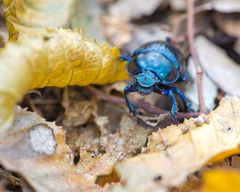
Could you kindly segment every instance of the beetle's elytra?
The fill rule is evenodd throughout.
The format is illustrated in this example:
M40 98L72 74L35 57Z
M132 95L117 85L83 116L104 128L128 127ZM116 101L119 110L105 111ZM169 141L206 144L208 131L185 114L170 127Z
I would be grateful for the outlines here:
M126 103L130 111L135 115L137 111L134 105L130 102L128 98L128 94L132 92L137 92L142 95L146 95L154 92L165 95L170 96L172 104L170 115L174 120L176 115L177 107L177 103L174 94L176 94L180 97L183 102L185 107L191 112L190 104L184 94L177 88L170 85L176 83L182 81L186 79L185 74L185 63L183 57L181 53L174 45L167 41L156 41L154 42L148 43L135 50L131 57L121 56L124 59L128 61L127 70L129 74L135 81L127 85L124 91Z

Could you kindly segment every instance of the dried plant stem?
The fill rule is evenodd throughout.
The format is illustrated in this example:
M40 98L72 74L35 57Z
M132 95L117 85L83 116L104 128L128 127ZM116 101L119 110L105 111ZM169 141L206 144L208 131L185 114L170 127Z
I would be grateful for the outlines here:
M89 86L85 88L86 90L96 97L101 100L103 100L118 104L125 105L125 100L122 98L115 96L110 95L99 90L91 86ZM150 106L151 105L147 103L142 101L137 101L139 102L133 102L136 107L141 108L148 112L153 113L157 115L165 115L170 118L169 115L169 111L162 109L158 107L154 107ZM177 119L181 119L195 117L199 116L202 113L197 112L193 112L191 113L178 113L177 115Z
M190 49L190 50L195 67L197 74L197 82L198 96L199 106L200 112L206 112L205 101L204 102L203 91L202 79L203 77L203 69L201 65L200 60L197 53L195 46L194 37L195 32L194 31L194 0L188 0L187 19L187 33Z

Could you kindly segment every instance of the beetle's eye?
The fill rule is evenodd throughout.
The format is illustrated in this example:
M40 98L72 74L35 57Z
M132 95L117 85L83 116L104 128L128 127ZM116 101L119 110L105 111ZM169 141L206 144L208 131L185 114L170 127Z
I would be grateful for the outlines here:
M133 58L132 61L127 64L127 70L129 73L134 75L135 74L138 72L139 68L136 64L136 58Z

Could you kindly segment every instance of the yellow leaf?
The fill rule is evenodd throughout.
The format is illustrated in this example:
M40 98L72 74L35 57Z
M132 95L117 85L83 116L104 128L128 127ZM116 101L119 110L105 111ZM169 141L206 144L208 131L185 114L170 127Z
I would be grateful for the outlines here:
M19 38L22 34L30 36L34 35L39 32L43 30L47 27L55 28L56 27L64 27L69 19L71 7L73 6L74 0L4 0L3 2L6 7L4 14L7 22L7 26L10 36L10 40L15 40Z
M127 79L128 75L125 71L125 62L119 60L120 55L117 48L111 48L107 43L99 44L96 42L90 43L79 31L75 31L60 29L49 29L42 33L37 37L28 38L23 37L21 41L9 43L0 53L0 118L0 128L7 127L11 124L13 110L16 102L20 100L26 91L30 89L39 88L49 86L63 87L67 85L76 85L83 86L91 84L103 84L115 82L115 81Z
M160 184L163 187L168 187L177 186L183 183L186 179L188 175L198 170L208 163L223 159L229 156L240 152L239 144L240 145L240 97L230 97L224 99L220 104L220 106L208 115L202 115L195 119L185 120L183 124L176 125L172 125L164 129L160 129L149 137L148 146L142 151L145 153L125 161L119 164L116 169L123 181L127 182L125 187L130 191L136 187L140 188L144 186L148 186L154 188L158 188Z
M205 173L204 172L203 178L204 176L204 184L202 192L239 192L240 190L240 174L238 171L230 170L222 170L218 169L220 170L212 170Z

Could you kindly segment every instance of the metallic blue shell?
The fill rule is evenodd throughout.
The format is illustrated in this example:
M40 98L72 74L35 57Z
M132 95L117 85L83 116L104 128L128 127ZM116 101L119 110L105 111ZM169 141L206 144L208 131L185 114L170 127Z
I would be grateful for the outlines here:
M178 55L180 54L178 50L169 43L165 42L158 41L156 42L146 44L133 52L132 57L134 57L141 54L149 52L154 52L159 53L165 57L165 58L169 60L169 62L173 64L177 70L180 66L180 63Z
M157 41L155 42L149 43L144 45L138 49L133 52L132 56L133 60L129 64L128 69L129 73L133 75L139 72L142 72L148 70L154 72L159 79L163 84L168 84L176 82L181 74L181 66L180 64L182 63L180 51L173 46L169 43L167 42Z

